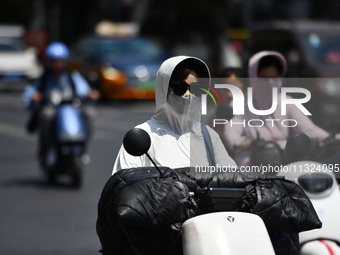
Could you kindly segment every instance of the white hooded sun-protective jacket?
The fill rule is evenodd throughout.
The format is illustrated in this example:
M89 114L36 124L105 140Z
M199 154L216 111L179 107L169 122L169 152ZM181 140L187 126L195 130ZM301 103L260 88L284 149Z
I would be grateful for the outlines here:
M145 130L150 135L151 141L151 146L148 153L158 166L164 166L172 168L189 167L200 167L209 166L207 154L201 130L201 101L200 97L196 97L192 94L188 94L184 96L176 96L173 92L169 91L169 84L171 76L175 68L178 64L188 62L188 65L194 69L199 77L210 78L210 73L206 64L198 58L185 56L178 56L167 59L162 64L157 74L155 84L155 89L156 113L147 121L135 127ZM148 166L153 166L152 162L145 155L138 157L133 156L127 153L123 146L121 146L113 168L113 174L119 170L128 168ZM229 156L218 135L213 129L207 126L212 142L216 165L223 167L236 167L234 160Z

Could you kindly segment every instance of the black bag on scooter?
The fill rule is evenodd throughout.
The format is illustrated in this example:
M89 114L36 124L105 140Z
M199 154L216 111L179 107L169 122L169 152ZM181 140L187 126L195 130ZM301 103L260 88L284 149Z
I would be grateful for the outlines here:
M109 179L104 188L98 206L98 217L96 227L102 246L102 254L124 254L128 255L137 254L182 254L182 248L180 232L171 229L170 224L184 221L188 216L186 213L186 206L188 190L183 184L178 181L178 178L173 170L169 168L161 167L163 178L159 178L159 172L154 168L144 167L123 171L119 171Z
M240 210L245 208L242 203L249 206L248 210L260 216L273 234L271 235L274 247L278 254L286 254L278 252L286 244L295 244L297 232L318 228L321 224L310 201L297 184L284 180L274 180L269 182L265 179L262 180L253 175L240 173L216 173L209 175L193 171L188 168L174 170L167 168L161 168L163 178L160 178L159 172L153 167L141 168L127 169L119 171L111 177L104 187L98 206L97 232L103 249L103 254L181 254L181 243L180 232L172 229L170 225L179 222L183 222L189 218L202 213L207 213L204 199L196 202L201 205L203 210L195 211L188 198L188 191L199 193L210 187L247 187L248 191L240 205Z

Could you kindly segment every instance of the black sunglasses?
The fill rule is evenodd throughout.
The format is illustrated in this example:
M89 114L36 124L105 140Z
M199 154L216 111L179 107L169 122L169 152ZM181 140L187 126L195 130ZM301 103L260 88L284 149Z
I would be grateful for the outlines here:
M174 80L170 82L170 87L174 93L176 95L180 96L184 95L188 88L189 88L191 93L197 95L195 96L200 96L205 92L199 88L205 86L200 82L194 82L190 84L189 84L184 81L176 80Z

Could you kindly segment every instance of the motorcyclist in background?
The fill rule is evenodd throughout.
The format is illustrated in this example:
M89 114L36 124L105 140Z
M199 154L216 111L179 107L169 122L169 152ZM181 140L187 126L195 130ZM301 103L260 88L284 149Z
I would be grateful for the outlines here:
M301 132L305 133L312 139L319 141L328 137L330 134L312 122L310 118L302 113L295 105L287 105L287 113L285 116L281 115L281 100L278 95L277 109L271 114L262 116L254 114L246 107L244 116L237 115L233 117L232 121L236 123L240 123L244 120L247 122L252 119L263 119L265 125L257 127L238 125L225 125L225 140L230 148L240 147L243 148L249 148L252 142L258 137L267 141L271 141L286 140L290 134ZM285 75L287 67L286 61L281 53L274 51L261 51L252 56L249 61L248 68L248 76L250 79L249 85L253 88L253 96L254 108L260 110L266 110L271 108L272 104L272 88L277 88L280 94L282 83L282 79ZM250 165L249 151L244 151L240 156L235 155L235 159L238 165ZM285 127L278 124L283 119L291 119L296 120L298 124L294 127ZM269 121L265 121L265 119L271 119L276 120L273 124Z
M98 91L92 89L86 80L82 77L80 73L76 71L67 71L67 60L69 56L69 50L66 45L60 42L53 42L46 48L46 63L44 73L34 83L29 85L25 90L22 97L25 107L31 111L31 115L28 121L26 128L29 133L33 133L39 128L41 129L38 148L38 154L46 153L46 145L50 143L53 138L51 135L51 131L53 127L53 122L55 115L55 108L47 104L46 101L52 91L56 89L61 93L63 99L71 99L76 97L83 98L87 98L91 100L95 100L99 99L100 95ZM82 108L87 127L90 132L90 117L93 111L90 106ZM42 141L46 141L43 145Z

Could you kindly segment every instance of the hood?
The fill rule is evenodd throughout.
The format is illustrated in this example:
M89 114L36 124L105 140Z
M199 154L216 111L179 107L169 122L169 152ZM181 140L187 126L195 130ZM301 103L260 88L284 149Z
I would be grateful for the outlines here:
M262 58L267 56L271 56L275 57L279 60L282 65L283 68L282 69L281 77L284 77L286 73L287 66L286 61L282 54L278 53L280 52L272 51L261 51L252 56L249 61L248 68L248 77L251 78L256 78L258 77L257 72L258 74L258 69L259 63Z
M273 106L272 93L272 88L277 88L279 93L282 85L282 81L281 78L285 76L286 70L286 61L282 54L278 52L274 51L261 51L252 56L249 61L248 68L248 75L250 79L250 83L249 84L252 89L253 94L251 97L253 102L253 106L258 110L269 110ZM272 56L278 59L282 65L282 73L280 74L280 78L272 79L262 79L258 78L258 70L259 64L261 59L267 56Z
M178 56L167 59L163 62L157 73L155 83L156 114L152 117L159 125L177 134L182 134L192 130L192 123L200 123L201 107L200 99L191 94L188 96L176 96L171 91L168 95L170 78L177 66L187 66L195 71L199 78L210 78L210 73L207 65L201 60L195 57L183 56Z
M176 66L180 64L185 64L187 63L195 70L199 77L210 78L210 72L208 66L200 59L195 57L185 56L177 56L168 59L163 62L158 71L156 76L155 85L156 112L162 105L166 103L167 100L169 84L171 76Z

